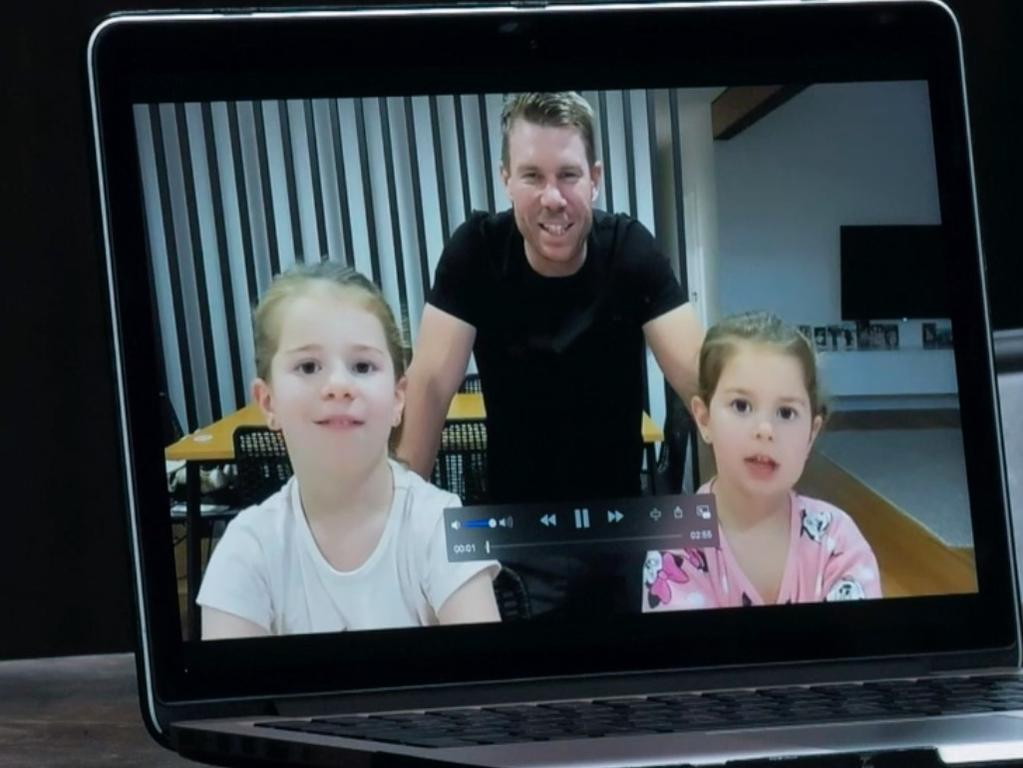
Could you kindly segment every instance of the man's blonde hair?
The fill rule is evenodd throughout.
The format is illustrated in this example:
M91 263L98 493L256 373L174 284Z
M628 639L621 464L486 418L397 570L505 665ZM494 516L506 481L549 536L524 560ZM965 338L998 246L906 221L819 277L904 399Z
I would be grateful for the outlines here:
M578 130L584 145L588 164L592 168L596 161L594 134L594 113L592 107L581 95L573 91L564 92L530 92L511 95L505 102L501 116L502 136L501 162L504 169L509 170L509 134L516 120L520 119L544 127L573 127Z

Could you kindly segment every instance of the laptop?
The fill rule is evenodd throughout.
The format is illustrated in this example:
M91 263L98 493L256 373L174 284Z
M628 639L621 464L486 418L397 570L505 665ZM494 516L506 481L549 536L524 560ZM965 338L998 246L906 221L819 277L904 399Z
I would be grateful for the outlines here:
M771 2L596 4L513 3L123 14L103 21L90 38L88 58L138 630L138 678L142 712L153 738L188 757L216 764L600 766L682 765L810 758L817 763L974 763L1023 757L1023 709L1017 593L958 26L945 4L920 2ZM681 556L718 550L713 460L649 352L644 362L643 451L636 496L500 505L454 487L474 470L464 451L438 481L462 496L441 518L448 563L582 554L625 579L626 605L595 602L582 611L539 610L529 579L494 578L501 622L290 633L204 641L197 596L206 567L238 518L230 487L241 456L234 433L261 426L248 394L255 369L250 311L276 273L323 259L353 266L378 284L414 348L441 254L452 233L475 211L507 210L501 174L501 110L511 94L575 92L593 107L596 152L603 166L593 208L627 216L649 231L704 328L737 311L771 310L813 344L832 410L795 489L843 510L877 561L878 593L861 600L808 599L778 605L651 611L652 595L680 587ZM281 483L290 471L271 449L260 464ZM462 401L486 425L486 373L481 397ZM187 494L175 500L168 479L182 463ZM167 402L186 436L168 439Z

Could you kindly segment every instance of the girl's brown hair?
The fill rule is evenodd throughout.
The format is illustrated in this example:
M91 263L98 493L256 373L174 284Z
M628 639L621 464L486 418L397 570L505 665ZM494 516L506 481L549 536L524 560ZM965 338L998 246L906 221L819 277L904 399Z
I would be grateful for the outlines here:
M699 396L708 405L713 396L725 366L737 350L740 342L768 345L794 357L800 362L813 416L827 418L828 407L820 379L816 354L810 341L800 332L770 312L757 311L737 314L723 318L708 330L701 349L699 364Z

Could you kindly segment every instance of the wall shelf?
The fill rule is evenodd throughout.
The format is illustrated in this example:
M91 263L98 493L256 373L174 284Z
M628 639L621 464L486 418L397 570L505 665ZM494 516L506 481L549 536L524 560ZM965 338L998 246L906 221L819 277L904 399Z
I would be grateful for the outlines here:
M958 391L952 349L934 349L908 348L893 350L820 351L818 355L822 369L824 386L830 397L953 395Z

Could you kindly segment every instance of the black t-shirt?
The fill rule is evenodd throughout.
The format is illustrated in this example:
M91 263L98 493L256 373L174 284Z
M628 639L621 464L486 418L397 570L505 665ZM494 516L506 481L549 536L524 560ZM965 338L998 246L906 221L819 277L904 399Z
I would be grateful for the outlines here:
M585 262L575 275L554 278L541 276L530 267L511 211L494 215L476 212L453 233L439 261L429 303L476 327L474 350L487 410L489 487L492 502L585 500L636 495L639 490L642 449L641 426L645 384L643 324L685 303L685 297L669 265L642 224L626 216L594 211Z

